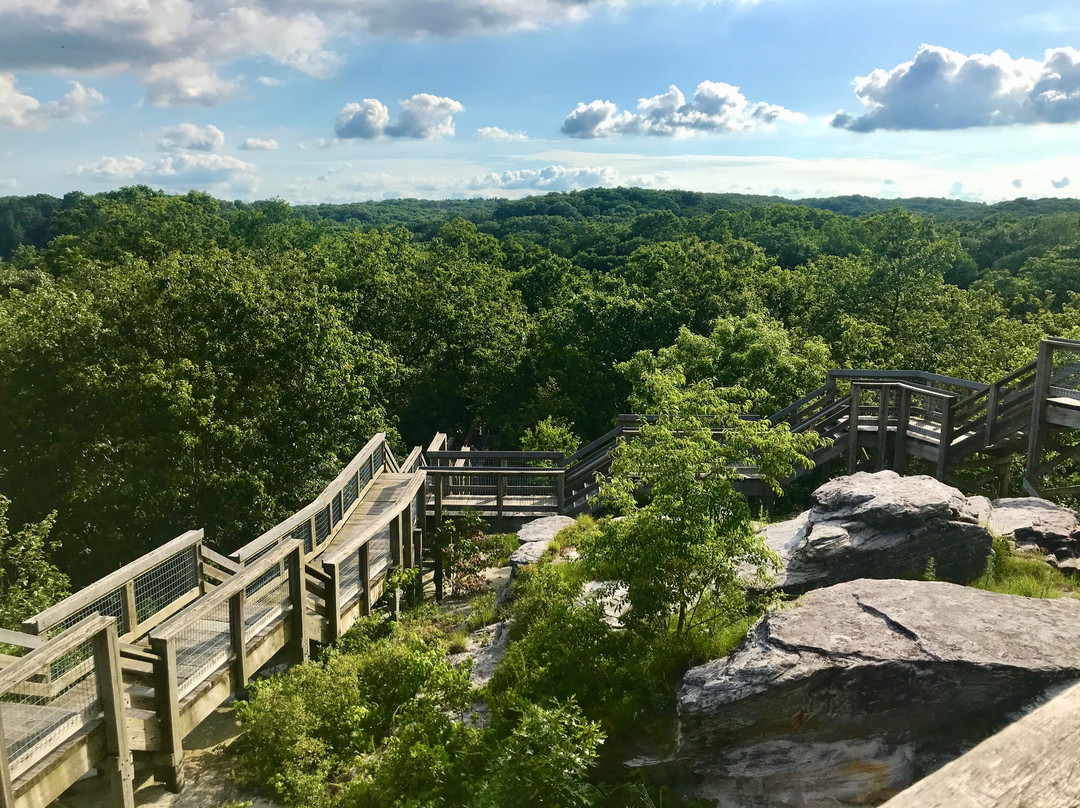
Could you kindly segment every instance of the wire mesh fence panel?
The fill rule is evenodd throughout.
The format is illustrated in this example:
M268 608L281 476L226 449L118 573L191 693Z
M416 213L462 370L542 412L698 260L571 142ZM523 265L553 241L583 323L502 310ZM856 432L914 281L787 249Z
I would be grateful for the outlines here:
M193 550L188 549L176 555L136 578L133 583L137 616L137 622L143 622L199 585L198 558Z
M315 529L316 543L320 544L329 536L331 531L330 514L330 510L328 506L315 514Z
M284 573L285 561L281 561L276 565L271 567L261 574L255 579L246 585L245 590L245 597L249 600L265 587L269 585L273 582L281 578Z
M380 470L384 465L385 459L384 446L380 443L374 450L372 457L372 466L376 471Z
M177 631L174 636L176 652L178 692L181 700L212 673L232 658L231 638L228 602L223 602L187 626Z
M363 587L358 553L352 553L340 564L339 571L340 603L343 608L349 605L360 593Z
M95 614L117 618L117 630L120 635L126 634L130 629L131 625L125 604L123 589L116 589L76 612L66 617L48 629L47 636L54 637L67 629L79 623L86 618Z
M387 525L368 541L370 574L373 579L389 567L392 563L391 544L391 527Z
M341 521L343 513L343 509L342 498L340 494L336 494L331 500L332 514L332 520L335 525Z
M305 554L310 554L314 548L314 539L312 534L311 521L307 520L302 524L293 529L288 535L287 540L301 540L303 544Z
M1053 354L1049 392L1050 397L1071 398L1080 398L1080 351L1057 349Z
M372 477L371 469L367 463L361 465L358 475L359 487L363 488L371 481Z
M506 478L506 495L518 498L552 497L556 496L556 482L554 477L545 475L514 475Z
M84 728L100 720L102 709L94 668L92 645L88 640L59 659L43 661L37 669L0 695L0 715L4 728L4 743L12 777L16 778L53 750Z
M245 606L245 633L249 642L267 629L279 623L288 612L290 604L290 589L287 563L283 560L279 565L269 571L273 576L260 576L261 587L252 592L249 585Z
M356 475L352 475L345 484L342 490L342 499L344 508L347 509L358 499L358 487Z

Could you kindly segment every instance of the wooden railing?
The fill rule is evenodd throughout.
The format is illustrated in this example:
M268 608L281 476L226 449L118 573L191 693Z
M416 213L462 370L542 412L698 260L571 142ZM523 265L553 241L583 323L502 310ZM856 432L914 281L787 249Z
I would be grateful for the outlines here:
M247 565L280 544L290 540L301 540L308 560L317 555L329 544L373 482L385 470L397 472L397 466L386 442L384 433L377 433L314 501L234 553L233 557L241 564Z
M192 530L101 579L24 622L23 629L26 633L43 636L71 627L89 615L100 614L116 618L119 635L123 639L141 635L197 598L205 589L204 561L203 530Z
M133 772L123 705L124 693L121 681L119 645L115 618L98 615L84 618L0 671L0 807L5 808L35 808L49 804L92 766L109 775L114 805L130 808L135 805L132 790Z

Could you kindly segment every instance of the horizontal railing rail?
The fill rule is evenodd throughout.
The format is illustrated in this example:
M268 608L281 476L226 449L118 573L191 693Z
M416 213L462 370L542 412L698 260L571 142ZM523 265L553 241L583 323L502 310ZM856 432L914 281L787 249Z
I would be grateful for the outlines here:
M307 558L314 557L330 542L366 489L382 471L390 467L396 469L386 445L384 433L378 433L360 450L343 470L319 495L315 500L234 553L233 557L245 566L282 542L293 539L303 542Z
M87 616L98 613L116 618L120 637L140 635L186 603L196 598L202 590L201 557L204 534L202 529L189 531L121 568L25 621L22 628L28 633L42 635L71 627Z

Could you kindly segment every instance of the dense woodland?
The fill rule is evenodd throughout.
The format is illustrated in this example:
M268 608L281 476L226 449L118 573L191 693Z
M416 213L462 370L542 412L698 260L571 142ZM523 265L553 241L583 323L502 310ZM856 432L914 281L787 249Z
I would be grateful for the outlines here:
M375 431L386 430L401 447L427 441L437 429L481 445L518 448L541 421L586 442L609 428L643 373L678 364L688 377L759 390L758 411L770 412L820 384L828 367L916 368L987 381L1030 359L1045 334L1080 337L1080 200L1022 200L991 206L943 200L890 201L853 197L792 204L773 198L604 188L511 201L400 201L292 208L282 202L223 202L203 194L171 196L137 186L97 196L0 198L0 485L12 537L51 522L60 567L80 584L197 525L223 550L248 541L310 498Z

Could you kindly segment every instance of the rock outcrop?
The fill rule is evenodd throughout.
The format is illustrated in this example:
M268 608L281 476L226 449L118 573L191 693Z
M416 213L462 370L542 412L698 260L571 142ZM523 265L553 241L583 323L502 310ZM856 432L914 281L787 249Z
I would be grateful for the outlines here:
M535 519L523 525L518 532L519 548L510 555L510 565L512 569L512 574L516 574L521 567L536 563L542 558L557 533L565 527L575 524L575 520L571 517L563 516L551 516Z
M729 657L689 670L677 693L680 740L677 761L688 790L723 807L874 805L1004 725L1014 713L1035 702L1050 688L1080 679L1080 600L1040 600L997 594L941 582L863 579L815 590L795 604L770 613L753 627L744 643Z
M1042 499L1029 497L1000 499L994 501L989 523L990 528L995 534L1015 541L1020 549L1051 554L1059 562L1077 558L1080 554L1080 524L1074 511Z
M958 490L927 476L902 477L890 470L872 474L863 472L832 480L813 492L813 507L795 519L767 526L764 540L780 556L782 568L772 585L794 595L816 588L863 577L884 578L904 578L921 576L932 557L937 578L963 583L977 576L985 567L993 540L986 526L991 511L986 498L968 499Z

